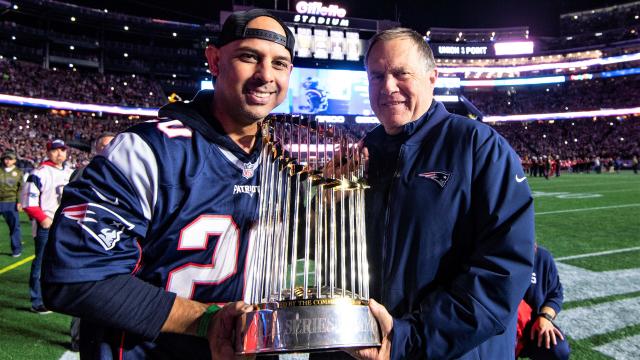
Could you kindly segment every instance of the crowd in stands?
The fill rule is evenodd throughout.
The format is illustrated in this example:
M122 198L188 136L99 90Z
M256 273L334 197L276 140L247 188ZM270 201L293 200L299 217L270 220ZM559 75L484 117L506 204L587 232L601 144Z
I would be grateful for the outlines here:
M14 150L23 166L29 168L38 164L46 157L46 150L45 146L48 141L55 139L64 139L70 147L68 162L73 168L86 164L92 155L88 152L76 149L81 147L88 150L92 141L104 132L117 132L123 130L137 122L141 119L130 119L125 116L116 116L98 117L88 113L28 109L19 107L0 107L0 128L4 129L0 140L0 153L9 150Z
M565 167L580 169L594 166L596 157L604 165L617 159L628 160L640 153L640 117L609 118L566 120L551 122L499 123L493 125L512 145L525 161L560 158ZM47 70L38 65L25 62L0 59L0 93L91 103L115 104L125 106L159 107L167 101L158 82L142 77L107 75L77 71L70 69ZM639 106L634 95L640 92L640 75L567 82L555 85L539 85L513 88L465 89L464 94L483 114L498 115L576 111ZM0 151L11 149L16 151L19 158L34 165L41 162L45 153L44 146L49 139L60 138L72 144L88 144L104 131L119 132L141 119L66 111L42 110L0 106L0 125L4 131L0 139ZM70 164L81 166L89 159L89 153L71 149L69 160ZM348 127L349 133L356 138L362 138L374 125L363 124Z
M565 120L554 121L506 122L491 124L499 133L507 139L528 167L539 162L541 167L549 160L555 164L556 159L560 160L563 169L570 169L574 171L588 171L596 166L596 157L603 167L620 163L625 166L635 156L640 155L640 117L609 118ZM6 150L15 150L19 158L26 167L35 166L45 158L45 142L58 138L65 140L70 147L68 161L72 167L80 167L86 164L90 157L89 152L77 149L83 147L87 150L92 141L104 132L119 132L144 119L121 116L107 116L101 117L96 114L50 110L39 110L16 107L0 107L0 125L4 131L0 139L0 153ZM351 125L348 130L350 137L361 138L376 125L372 124Z
M550 122L514 122L493 124L494 128L506 138L525 163L545 162L549 159L560 160L561 167L580 172L590 170L599 164L604 167L618 165L618 167L629 165L632 157L640 155L640 117L623 117L617 118L608 118L565 120Z
M632 94L640 94L640 75L579 81L571 81L558 84L523 86L515 88L497 88L476 90L472 89L465 89L463 93L483 114L492 115L500 115L523 114L546 113L633 107L638 107L637 97Z
M95 72L86 72L66 67L61 67L46 69L39 65L25 62L6 59L0 59L0 93L22 96L55 100L74 101L87 103L142 107L159 107L167 101L159 82L134 74L124 75L102 74Z

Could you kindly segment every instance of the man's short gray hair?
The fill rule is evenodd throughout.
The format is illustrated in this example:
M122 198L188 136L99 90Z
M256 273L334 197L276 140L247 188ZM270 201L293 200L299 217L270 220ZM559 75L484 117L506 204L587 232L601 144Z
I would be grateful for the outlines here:
M417 47L419 52L425 61L426 71L436 68L435 60L431 48L421 34L412 29L399 27L382 31L375 34L369 41L368 47L365 54L364 63L366 68L367 66L369 54L374 45L379 42L384 42L402 38L407 38L413 42Z

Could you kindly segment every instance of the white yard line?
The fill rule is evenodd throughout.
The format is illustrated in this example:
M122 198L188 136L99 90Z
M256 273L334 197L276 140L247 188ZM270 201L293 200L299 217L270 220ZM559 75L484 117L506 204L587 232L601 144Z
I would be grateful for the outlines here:
M635 336L627 337L622 339L605 344L594 348L595 350L613 358L617 360L637 360L640 355L640 334Z
M60 360L79 360L79 353L77 352L66 351L59 359Z
M599 304L592 306L576 308L560 312L557 323L562 330L569 336L575 340L582 340L593 336L612 332L633 325L640 323L640 297Z
M561 257L555 258L556 261L562 261L582 258L599 256L619 253L633 251L640 250L640 247L629 247L631 248L626 248L606 251L590 253L583 254L571 256Z
M640 291L640 268L599 272L590 271L577 267L558 262L557 265L564 291L564 301L576 301L629 293Z
M640 203L635 203L633 204L627 204L621 205L607 206L587 208L572 209L542 212L536 212L535 215L537 216L541 215L556 214L564 213L579 212L586 211L601 210L608 209L623 208L636 207L640 207Z
M567 189L577 188L592 187L597 188L603 185L607 187L623 185L637 185L640 181L635 180L631 181L621 181L613 183L609 181L595 181L586 183L570 184L563 183L563 184L544 183L540 184L535 184L536 190L541 190L541 191L557 189L561 188L563 191L567 191Z

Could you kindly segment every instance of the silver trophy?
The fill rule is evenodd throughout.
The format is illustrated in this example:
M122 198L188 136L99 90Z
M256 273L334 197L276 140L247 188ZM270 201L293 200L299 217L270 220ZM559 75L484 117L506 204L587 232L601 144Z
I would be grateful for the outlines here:
M241 316L236 325L236 353L241 354L324 351L343 348L380 346L380 338L378 324L368 309L369 283L366 243L365 239L363 161L359 161L355 138L335 126L298 116L286 116L268 120L262 125L264 146L261 156L261 175L259 218L248 260L248 270L245 301L256 305L256 310Z

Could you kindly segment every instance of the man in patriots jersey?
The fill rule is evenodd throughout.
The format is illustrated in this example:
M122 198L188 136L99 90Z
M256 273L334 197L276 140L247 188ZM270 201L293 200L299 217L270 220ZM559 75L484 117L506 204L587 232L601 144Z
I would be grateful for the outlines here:
M68 183L73 170L64 165L67 158L67 147L62 140L58 139L46 143L47 159L28 176L23 192L22 199L24 210L33 221L35 248L35 257L32 263L29 284L32 307L31 311L41 314L51 313L43 304L40 280L43 255L53 217L60 204L63 189Z
M228 359L234 356L231 336L236 316L251 309L242 299L251 275L246 266L252 247L251 229L257 219L258 195L255 191L236 191L240 189L257 189L261 141L258 123L285 99L292 67L293 35L285 25L264 9L232 13L226 21L215 47L207 47L206 54L210 71L216 78L215 91L202 91L190 102L177 102L161 108L158 119L137 125L118 135L101 155L95 157L78 180L65 189L62 205L55 219L43 271L47 304L50 308L82 318L80 349L81 357L106 359L115 358L138 359L153 358ZM221 309L211 304L226 304Z
M371 105L381 125L368 133L364 140L369 160L367 179L370 187L366 193L367 245L370 274L371 297L379 301L370 301L370 309L380 324L382 332L382 347L363 349L353 353L361 359L508 359L514 357L517 307L526 289L533 262L534 222L533 201L519 158L505 140L491 128L480 122L449 113L433 96L437 75L433 53L421 35L413 30L398 28L383 31L373 36L365 56Z

